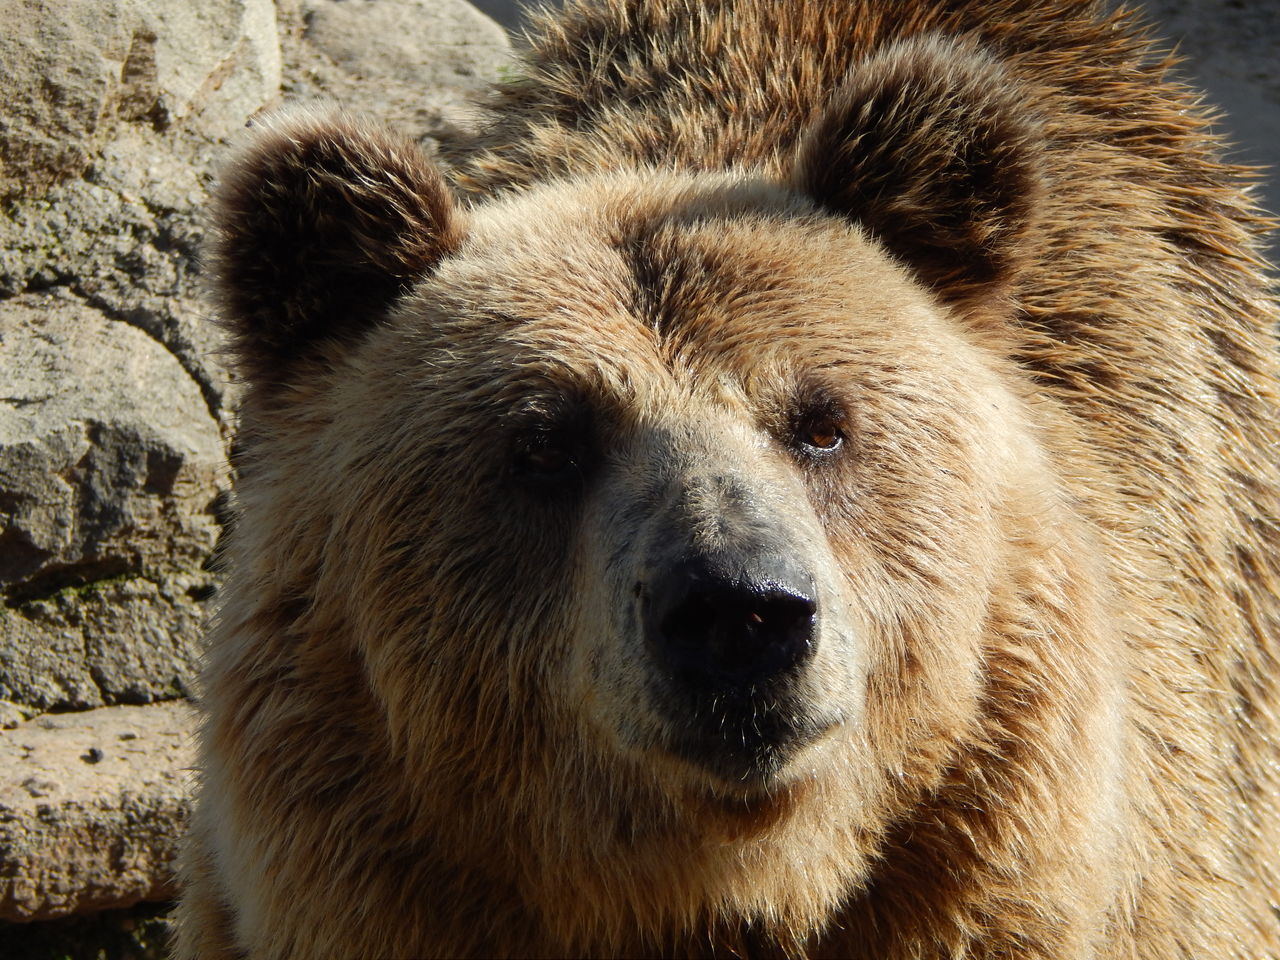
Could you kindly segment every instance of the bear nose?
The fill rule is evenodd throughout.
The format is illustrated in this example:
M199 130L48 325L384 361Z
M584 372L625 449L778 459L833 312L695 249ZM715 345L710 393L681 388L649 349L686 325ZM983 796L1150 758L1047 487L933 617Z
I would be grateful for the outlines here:
M711 693L758 685L791 672L813 655L817 606L813 579L784 557L757 560L729 575L732 566L706 557L680 561L655 583L650 599L649 640L660 663L692 691Z

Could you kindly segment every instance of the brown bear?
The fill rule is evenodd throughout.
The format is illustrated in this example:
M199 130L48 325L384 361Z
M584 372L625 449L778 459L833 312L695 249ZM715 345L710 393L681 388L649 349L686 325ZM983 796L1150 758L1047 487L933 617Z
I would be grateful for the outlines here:
M1278 401L1275 325L1247 172L1227 164L1195 94L1177 82L1132 15L1082 0L578 0L540 21L520 75L494 94L492 123L446 181L414 145L349 117L296 116L261 133L224 178L210 263L246 390L229 580L205 675L202 780L185 866L179 957L670 956L1207 960L1280 956Z

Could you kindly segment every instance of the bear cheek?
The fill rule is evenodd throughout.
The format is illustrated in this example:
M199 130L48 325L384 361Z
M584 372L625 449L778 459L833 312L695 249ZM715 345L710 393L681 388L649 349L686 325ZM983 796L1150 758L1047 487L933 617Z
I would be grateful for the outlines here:
M990 445L988 434L1016 434L1017 424L991 421L985 396L942 372L919 373L913 378L933 386L892 398L867 396L858 405L861 415L854 452L840 470L815 479L813 495L833 554L833 568L842 572L846 607L865 662L863 725L884 770L925 783L978 715L986 613L997 584L1002 546L1014 533L1003 518L1000 483L982 477L1019 471L1012 452Z

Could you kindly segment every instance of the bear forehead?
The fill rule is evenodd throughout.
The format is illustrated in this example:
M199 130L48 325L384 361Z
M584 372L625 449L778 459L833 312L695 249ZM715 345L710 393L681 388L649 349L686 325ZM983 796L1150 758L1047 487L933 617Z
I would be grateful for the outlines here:
M561 368L617 368L625 376L675 367L703 374L734 373L832 365L871 353L927 361L954 332L923 286L850 221L817 213L807 200L767 181L713 174L687 175L655 173L645 176L610 175L551 185L475 209L462 250L419 287L415 300L443 323L443 333L536 365L541 357Z

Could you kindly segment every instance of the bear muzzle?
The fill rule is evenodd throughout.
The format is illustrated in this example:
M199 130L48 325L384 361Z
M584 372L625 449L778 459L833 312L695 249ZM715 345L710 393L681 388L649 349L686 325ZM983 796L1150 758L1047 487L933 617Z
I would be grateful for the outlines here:
M797 559L773 551L746 548L684 554L651 577L641 598L645 646L651 662L651 694L670 725L669 749L700 766L735 782L766 779L778 771L795 750L821 735L825 726L809 716L799 683L817 648L819 633L818 591L813 577Z

